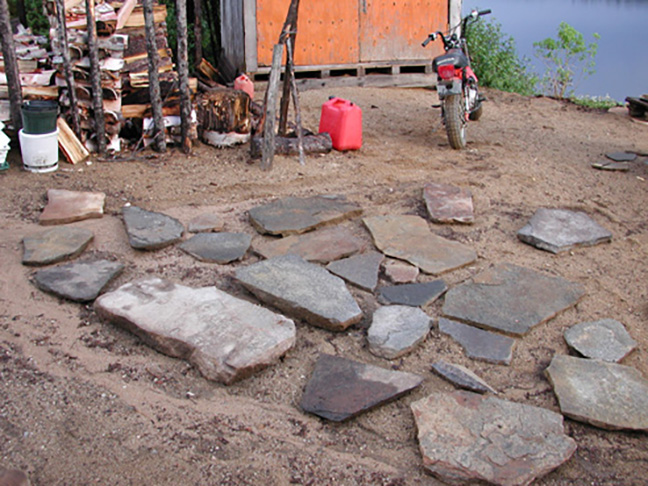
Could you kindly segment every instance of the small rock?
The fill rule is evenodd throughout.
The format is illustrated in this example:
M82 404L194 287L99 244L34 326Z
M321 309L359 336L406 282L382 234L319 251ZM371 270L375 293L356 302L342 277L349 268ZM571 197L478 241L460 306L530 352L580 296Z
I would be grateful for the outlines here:
M433 222L440 223L459 223L470 224L474 222L474 216L472 194L468 189L456 187L448 184L429 183L424 186L423 195L430 218Z
M201 261L212 263L225 264L240 260L244 257L250 246L251 240L251 236L243 233L200 233L194 236L180 244L179 248L189 254Z
M81 192L65 190L49 189L47 193L48 202L40 216L39 221L41 225L50 225L65 224L92 218L102 218L104 213L105 194L96 192Z
M7 469L0 466L0 486L29 486L32 484L29 480L27 475L22 471L15 469Z
M482 379L469 369L457 364L453 364L441 361L432 364L432 369L436 374L452 383L457 387L462 388L478 393L490 393L497 394L497 391L495 390Z
M325 354L321 354L304 392L301 402L301 408L305 411L333 421L344 421L385 402L394 399L419 386L423 380L420 376L410 373L395 371L361 363L344 358Z
M450 336L460 344L469 358L497 364L510 365L512 358L512 352L515 340L509 337L480 329L473 326L454 321L442 317L439 321L439 331Z
M431 321L428 315L417 307L397 305L378 308L374 313L372 323L367 332L367 338L370 352L378 356L388 359L394 359L406 354L424 340L428 334L431 326Z
M630 164L627 162L620 162L602 161L600 162L592 163L591 166L596 169L610 171L617 171L626 172L630 170Z
M389 304L397 304L418 307L424 307L430 304L439 298L448 289L446 284L443 280L439 279L430 282L405 284L382 287L379 291L379 300L384 303Z
M629 152L614 152L605 154L606 157L616 162L630 162L636 160L638 154Z
M605 319L597 321L580 323L568 329L564 335L567 344L582 355L588 358L599 359L610 362L619 362L635 349L637 345L636 341L629 335L623 324L613 319Z
M56 263L76 257L82 253L94 238L93 232L87 229L71 227L56 227L37 234L35 235L23 238L23 249L24 247L22 262L25 265L46 265Z
M329 263L326 268L332 273L342 278L346 281L364 290L373 292L378 284L378 277L380 265L384 259L384 254L377 252L369 252L353 256L340 260Z
M188 231L192 233L215 232L221 232L224 228L224 222L219 216L211 213L207 213L196 216L188 224Z
M386 261L383 267L385 274L392 282L397 284L406 283L411 283L415 282L419 274L419 270L418 267L402 261L390 259L391 260Z
M135 206L122 207L122 213L130 245L135 249L144 250L157 250L173 244L181 240L184 230L184 226L176 219L164 214L145 210Z

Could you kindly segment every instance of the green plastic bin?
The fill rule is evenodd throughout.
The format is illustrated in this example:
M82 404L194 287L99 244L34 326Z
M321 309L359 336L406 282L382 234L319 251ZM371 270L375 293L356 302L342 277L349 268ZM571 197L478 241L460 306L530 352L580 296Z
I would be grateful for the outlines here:
M21 112L24 132L30 135L36 135L52 133L57 129L58 101L40 100L30 100L23 103L21 108Z

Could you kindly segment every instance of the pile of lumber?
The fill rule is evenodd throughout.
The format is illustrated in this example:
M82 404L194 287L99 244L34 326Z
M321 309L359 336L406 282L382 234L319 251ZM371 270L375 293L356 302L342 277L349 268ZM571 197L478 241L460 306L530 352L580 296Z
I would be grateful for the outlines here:
M31 30L19 25L17 33L13 36L16 50L17 63L19 68L23 99L56 99L58 95L58 90L51 82L55 71L50 62L50 55L46 49L47 41L45 37L32 34ZM9 93L4 67L4 60L0 52L0 121L6 121L10 120Z
M141 141L147 146L151 113L148 79L148 65L143 7L135 0L97 2L95 9L95 19L97 28L104 116L106 127L107 149L112 152L120 152L123 141L135 144ZM70 56L74 78L77 103L76 107L71 107L61 56L56 57L56 83L61 92L59 100L67 120L71 121L71 109L77 109L80 117L81 141L93 152L95 148L92 109L92 93L88 52L86 11L84 0L65 0L66 24ZM160 59L159 68L163 105L168 142L179 141L174 136L176 121L180 114L178 76L174 69L171 51L168 44L166 26L166 5L155 4L154 9L156 43ZM50 15L52 45L56 53L61 53L56 31L58 24L56 15ZM128 137L125 141L121 136L125 125L129 126ZM50 0L47 11L55 13L55 2ZM196 86L195 81L191 86L194 94Z

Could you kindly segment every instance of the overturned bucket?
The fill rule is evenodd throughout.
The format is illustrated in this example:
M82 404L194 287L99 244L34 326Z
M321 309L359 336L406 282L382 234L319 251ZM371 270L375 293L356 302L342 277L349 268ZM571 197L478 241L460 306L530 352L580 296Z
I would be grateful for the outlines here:
M30 100L23 103L21 109L22 120L24 133L31 135L45 134L54 132L57 128L56 124L58 113L58 102L53 100Z
M46 173L58 170L59 151L58 144L58 129L50 133L40 134L26 134L24 129L19 130L19 139L23 163L25 170L38 173Z

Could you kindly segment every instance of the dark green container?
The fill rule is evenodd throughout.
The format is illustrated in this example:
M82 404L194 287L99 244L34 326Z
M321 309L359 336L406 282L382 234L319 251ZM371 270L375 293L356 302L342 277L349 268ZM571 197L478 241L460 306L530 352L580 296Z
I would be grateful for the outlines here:
M56 131L57 126L56 122L58 114L58 102L46 100L31 100L23 102L21 110L24 133L32 135L47 134Z

